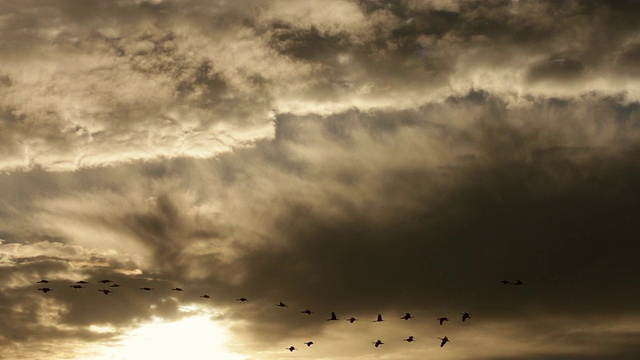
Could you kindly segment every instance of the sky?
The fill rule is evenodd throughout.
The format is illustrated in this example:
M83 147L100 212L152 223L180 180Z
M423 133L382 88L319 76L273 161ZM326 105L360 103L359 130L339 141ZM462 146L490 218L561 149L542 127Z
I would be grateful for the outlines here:
M363 360L376 359L636 359L640 351L639 265L640 171L640 5L634 1L259 0L254 1L154 0L144 1L0 0L0 359L176 359L270 360L285 359ZM340 320L327 321L333 311ZM440 337L451 341L440 348Z

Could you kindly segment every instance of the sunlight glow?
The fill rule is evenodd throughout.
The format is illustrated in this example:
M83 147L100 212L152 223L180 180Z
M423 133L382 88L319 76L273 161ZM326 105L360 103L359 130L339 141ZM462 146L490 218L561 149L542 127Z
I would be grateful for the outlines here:
M98 357L94 357L93 360L117 359L138 360L152 359L156 360L169 359L186 359L193 360L206 359L229 360L243 360L244 356L230 352L225 349L225 344L227 340L227 335L223 327L211 320L209 316L199 315L172 322L168 322L158 319L133 330L124 335L122 340L117 346L105 348Z

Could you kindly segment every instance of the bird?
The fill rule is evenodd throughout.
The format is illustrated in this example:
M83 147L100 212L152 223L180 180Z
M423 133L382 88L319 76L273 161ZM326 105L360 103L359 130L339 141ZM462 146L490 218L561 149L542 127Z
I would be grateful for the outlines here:
M446 317L441 317L436 319L439 320L440 325L444 325L443 324L444 321L448 321L450 320Z
M242 297L235 300L242 302L241 303L247 302L246 301L249 299Z
M98 291L105 293L103 294L105 295L109 295L107 294L111 293L113 292L107 289L99 289Z
M184 290L183 289L178 287L177 287L170 290L175 291L176 291L180 292Z
M39 288L36 290L43 291L41 292L46 293L50 291L53 291L53 289L46 287L44 288Z
M44 279L37 282L38 283L49 283L49 281Z
M210 299L209 298L211 297L209 295L205 294L200 296L202 298Z
M507 285L511 283L511 281L507 280L503 280L499 282L503 283L501 284Z
M447 337L446 335L444 338L440 338L438 339L442 340L440 346L441 347L443 347L447 342L451 342L450 341Z
M314 344L312 341L309 341L304 343L305 344L309 347Z
M83 288L83 286L79 285L70 285L71 288L78 289Z
M303 311L300 312L308 315L309 315L313 313L311 310L307 309Z
M325 321L339 320L336 315L335 312L332 312L331 315L331 317Z
M119 284L115 284L115 283L109 286L110 287L120 287L120 285Z
M518 280L514 283L511 284L514 285L519 286L524 285L523 281L519 280Z
M279 304L275 305L277 306L282 307L287 307L289 306L280 301Z
M401 316L401 319L407 320L411 318L411 314L410 313L406 313L402 318Z
M376 348L380 346L378 345L385 344L380 340L378 339L377 341L373 342Z
M139 289L141 290L150 291L155 289L148 287L147 287L143 287Z
M470 318L470 314L466 312L462 313L460 313L462 316L462 321L464 322L465 320Z
M381 314L378 314L377 319L372 322L380 322L384 321Z
M407 337L409 338L404 339L404 341L410 342L414 341L414 337L412 336Z
M87 282L85 281L80 280L82 281L77 281L76 284L87 284Z
M297 349L293 346L288 347L290 348L285 348L291 352L292 352Z
M345 320L348 321L351 323L352 323L358 320L357 318L353 317L350 318Z
M106 279L104 280L97 281L104 284L112 282L113 281L109 280Z

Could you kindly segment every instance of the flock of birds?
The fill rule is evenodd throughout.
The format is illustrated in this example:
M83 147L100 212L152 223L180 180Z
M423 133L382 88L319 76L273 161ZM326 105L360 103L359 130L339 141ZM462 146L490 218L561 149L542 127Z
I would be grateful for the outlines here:
M105 295L108 295L114 291L107 288L117 288L121 286L109 279L105 279L97 281L106 287L97 290ZM76 289L83 289L88 282L82 280L68 286L71 288ZM525 284L520 280L513 281L506 280L502 280L501 283L505 285L521 286ZM460 313L462 323L471 318L468 312ZM331 312L330 317L325 321L335 321L340 320L337 316L335 312ZM444 347L444 345L450 341L446 335L440 339L440 347ZM36 290L46 293L53 291L53 289L48 287L41 287ZM450 320L446 317L438 317L439 326ZM379 339L372 342L376 348L385 343ZM378 314L376 319L372 322L384 322L382 314ZM408 320L412 318L411 313L407 313L399 319ZM412 335L402 340L410 343L416 340ZM234 299L242 304L249 300L245 297ZM148 287L141 287L140 290L149 292L154 290L154 288ZM350 323L352 323L359 320L354 317L344 319ZM314 312L306 309L300 312L310 316ZM291 352L298 350L295 346L291 346L285 349ZM170 290L177 292L181 292L184 290L178 286ZM280 301L276 306L284 308L289 306ZM308 341L304 343L307 347L311 347L315 343L312 341ZM37 282L39 284L49 284L48 280L44 279ZM200 298L209 299L210 297L207 293L199 296Z

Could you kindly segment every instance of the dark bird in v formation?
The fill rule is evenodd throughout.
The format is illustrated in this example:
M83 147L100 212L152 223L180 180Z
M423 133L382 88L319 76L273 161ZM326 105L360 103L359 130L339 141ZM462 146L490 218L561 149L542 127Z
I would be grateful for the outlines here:
M450 320L446 317L441 317L436 319L438 320L440 325L444 325L443 324L444 321L448 321Z
M109 295L107 294L112 293L112 291L107 289L99 289L98 291L105 293L103 294L105 295Z
M36 289L43 292L43 293L47 293L48 292L53 291L53 289L46 287L44 288L40 288Z
M71 288L78 289L83 288L83 286L79 285L70 285Z
M470 314L466 312L462 313L460 313L462 316L462 320L463 322L468 319L470 318Z
M38 283L49 283L49 281L44 279L37 282Z
M380 322L384 321L381 314L378 314L377 319L372 322Z
M209 295L205 294L200 296L202 298L210 299L209 298L211 297Z
M115 287L113 288L117 287L121 287L120 286L119 284L115 284L115 283L109 286L110 287Z
M309 347L314 344L312 341L309 341L304 343L305 344Z
M313 313L311 310L307 309L303 311L301 311L301 313L309 315Z
M290 348L285 348L291 352L292 352L297 349L293 346L288 347Z
M85 281L80 280L82 281L77 281L76 284L87 284L87 282Z
M444 338L440 338L438 339L442 340L440 346L441 347L443 347L447 342L451 342L450 341L447 337L446 335Z
M350 318L345 320L348 321L351 323L352 323L358 320L357 318L353 317Z
M401 317L401 319L408 320L411 318L411 314L410 313L406 313L405 315Z
M415 341L414 340L414 337L412 336L407 337L409 338L404 339L404 341L411 342Z
M175 287L177 288L173 288L172 291L178 291L179 292L184 290L181 288Z
M287 307L289 306L280 301L279 304L278 304L275 306L282 307Z
M236 299L236 301L240 301L242 303L246 302L248 299L243 297Z
M372 342L375 346L376 348L383 344L385 344L380 340L378 339L377 341L373 342Z
M339 320L336 315L334 311L333 313L332 311L331 316L328 320L327 318L327 321L332 321Z
M153 288L147 287L143 287L139 289L141 290L150 291L154 290Z
M99 281L97 281L104 284L109 283L113 282L112 281L107 279L102 280Z

